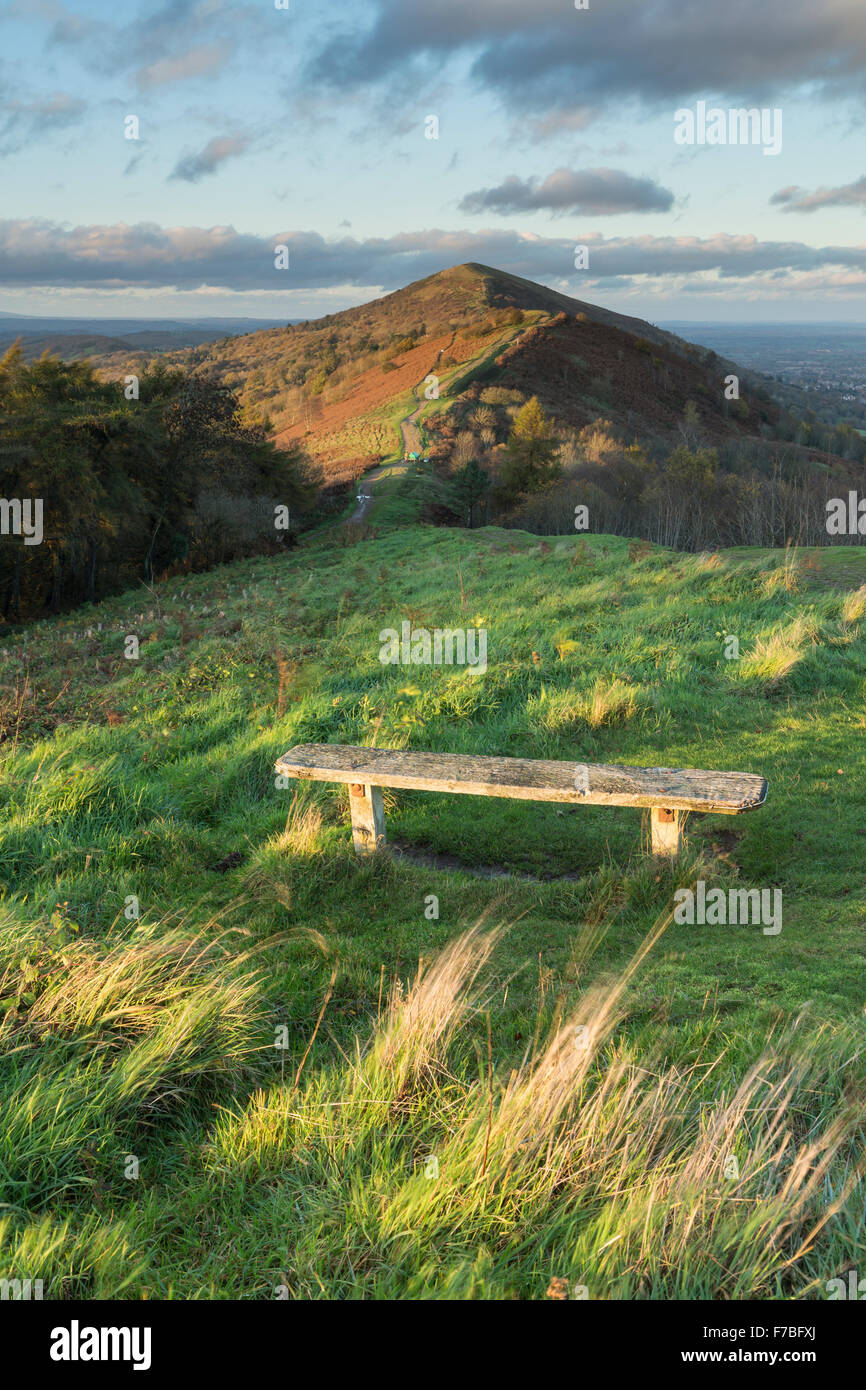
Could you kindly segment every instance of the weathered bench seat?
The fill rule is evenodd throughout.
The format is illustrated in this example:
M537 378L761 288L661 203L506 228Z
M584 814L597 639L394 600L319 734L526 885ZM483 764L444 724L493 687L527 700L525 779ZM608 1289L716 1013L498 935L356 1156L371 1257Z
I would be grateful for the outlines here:
M650 808L653 852L668 857L680 851L684 814L691 810L735 815L762 805L769 785L763 777L748 773L637 767L385 749L314 743L291 748L274 764L278 773L289 777L349 783L355 850L360 854L370 853L385 843L385 827L381 788L388 787L577 804Z

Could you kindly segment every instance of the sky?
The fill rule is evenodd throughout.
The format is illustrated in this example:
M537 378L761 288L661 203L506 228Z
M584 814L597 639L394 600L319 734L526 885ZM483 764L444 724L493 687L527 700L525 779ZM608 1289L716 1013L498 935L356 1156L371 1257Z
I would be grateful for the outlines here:
M0 312L77 316L248 316L284 319L314 317L369 300L450 265L471 260L508 270L578 297L651 320L866 322L866 2L860 0L498 0L131 0L0 0ZM754 108L759 119L738 124L727 112Z

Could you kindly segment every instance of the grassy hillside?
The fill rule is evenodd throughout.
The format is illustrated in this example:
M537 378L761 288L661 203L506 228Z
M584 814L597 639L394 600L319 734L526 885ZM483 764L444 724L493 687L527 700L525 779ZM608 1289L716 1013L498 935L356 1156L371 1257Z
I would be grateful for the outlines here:
M757 439L777 427L781 413L765 391L749 390L734 403L724 398L724 377L729 367L716 355L642 321L566 295L497 269L469 262L452 267L377 300L312 321L242 335L170 355L171 361L197 373L208 373L237 392L249 415L265 419L277 444L300 443L322 466L328 483L349 482L396 447L398 420L422 399L424 381L434 372L441 396L423 405L430 414L453 411L452 424L465 429L465 416L492 386L526 399L535 393L563 429L579 428L603 415L624 438L662 449L681 442L680 426L687 401L695 402L700 435L712 443ZM131 370L128 358L114 354L100 360L106 375L118 377Z
M864 850L866 550L681 556L604 535L550 543L517 531L405 528L351 545L353 532L322 533L288 554L171 580L38 625L0 644L3 735L0 970L0 1265L9 1277L44 1278L47 1297L526 1297L581 1285L594 1297L819 1297L827 1280L866 1259L862 1195L857 1196L864 1092ZM771 780L767 806L745 817L691 817L688 856L673 870L648 858L640 812L386 792L389 836L403 854L355 860L342 787L276 787L273 759L298 741L377 742L378 746L757 771ZM673 890L696 880L783 890L784 928L679 926L669 920ZM380 631L406 620L428 627L486 627L488 672L380 665ZM728 635L739 637L740 660L723 657ZM141 641L138 660L123 657L130 633Z

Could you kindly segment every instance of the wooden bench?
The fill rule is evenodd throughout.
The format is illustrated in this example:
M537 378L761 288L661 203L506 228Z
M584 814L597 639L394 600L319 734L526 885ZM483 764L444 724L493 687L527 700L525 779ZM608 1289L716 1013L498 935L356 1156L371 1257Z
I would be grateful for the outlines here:
M294 746L274 764L278 773L289 777L349 783L354 848L359 855L370 854L386 843L382 788L387 787L565 803L650 808L653 854L675 857L681 848L684 815L691 810L735 815L762 805L767 796L768 782L755 774L662 768L650 768L396 750L326 744Z

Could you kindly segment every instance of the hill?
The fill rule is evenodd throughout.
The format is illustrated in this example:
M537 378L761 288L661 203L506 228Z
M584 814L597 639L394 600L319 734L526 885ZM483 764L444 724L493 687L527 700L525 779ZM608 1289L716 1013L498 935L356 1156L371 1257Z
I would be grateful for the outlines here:
M601 413L631 438L659 447L675 441L686 400L695 399L710 438L740 439L776 422L780 414L765 391L734 404L724 399L725 364L713 354L641 320L625 316L485 265L467 263L439 272L380 299L311 321L241 336L171 356L172 360L194 371L214 374L238 393L246 409L268 418L276 441L302 441L332 482L350 479L400 446L399 420L422 403L427 414L448 414L459 427L462 407L475 403L483 389L500 386L517 392L521 400L535 393L562 426L582 426ZM435 372L440 399L426 406L418 386ZM129 370L128 359L106 358L99 363L109 375Z
M751 381L734 400L726 392L727 365L713 354L646 325L484 266L467 264L436 274L372 303L307 323L262 331L155 357L151 349L109 353L98 377L91 363L41 359L29 365L18 348L0 357L0 462L6 497L44 496L50 546L25 548L10 537L0 538L0 614L14 622L158 573L272 547L340 512L346 485L378 463L414 452L432 457L405 479L399 517L451 524L495 520L542 533L572 532L580 508L589 528L698 550L719 545L827 542L826 504L863 485L866 441L853 427L790 419ZM539 462L530 462L519 436L529 419ZM126 396L125 377L137 375L137 395ZM78 346L83 355L94 346L85 333ZM282 415L267 412L284 399Z
M233 333L245 333L273 324L267 320L212 318L183 321L152 319L83 319L28 316L0 312L0 355L20 338L24 358L29 361L47 352L64 360L96 359L106 362L141 361L137 354L170 351L212 342Z
M100 359L118 353L128 355L131 346L123 337L111 337L103 334L83 332L43 333L0 332L0 354L19 341L25 360L32 361L46 353L66 361L75 361L92 357Z
M348 530L306 538L297 550L141 588L0 640L2 695L0 1010L0 1266L6 1276L45 1280L45 1298L542 1298L577 1282L595 1299L824 1298L827 1279L859 1264L863 1205L857 1187L864 1083L862 805L866 671L866 549L690 556L605 535L547 542L518 531L407 528L362 542ZM691 817L688 856L673 870L640 853L635 812L389 792L389 833L403 857L355 860L345 788L277 786L273 759L294 743L319 740L540 757L762 771L771 780L768 804L745 818ZM487 628L487 673L379 664L380 630L409 616L416 625ZM696 883L782 891L784 929L666 926L675 889ZM725 659L729 633L738 634L740 659ZM138 660L125 657L130 633L141 641Z

